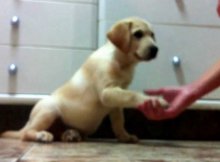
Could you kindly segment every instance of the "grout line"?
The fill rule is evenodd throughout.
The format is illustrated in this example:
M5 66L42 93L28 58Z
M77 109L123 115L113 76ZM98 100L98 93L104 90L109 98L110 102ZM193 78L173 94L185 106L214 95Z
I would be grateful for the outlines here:
M87 0L87 2L79 0L62 0L64 1L58 0L52 0L54 1L48 0L23 0L21 1L31 2L35 2L46 3L44 2L49 3L61 3L66 4L64 3L69 4L77 4L75 3L82 4L86 4L97 5L97 2L88 2Z
M18 45L4 44L0 44L0 47L5 47L20 48L31 48L46 49L50 49L54 50L54 49L69 50L77 50L92 51L97 49L94 47L89 48L87 47L71 47L55 46L51 46L35 45Z
M152 24L156 25L171 26L187 27L204 28L209 28L220 29L220 25L210 25L198 24L194 24L180 23L165 23L155 22L151 21Z
M37 144L35 143L33 143L33 145L31 147L27 148L25 152L24 153L19 156L21 157L18 157L17 162L18 162L22 160L26 160L24 159L23 159L26 155L32 151Z

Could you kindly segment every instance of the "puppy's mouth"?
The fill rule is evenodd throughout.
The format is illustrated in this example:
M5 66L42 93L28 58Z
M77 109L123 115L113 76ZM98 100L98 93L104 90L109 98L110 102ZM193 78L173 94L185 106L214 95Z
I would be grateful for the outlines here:
M157 54L158 53L148 54L147 55L143 57L139 56L136 52L134 55L135 56L137 60L142 61L149 61L156 58Z
M135 54L134 54L137 60L144 61L148 61L153 59L156 58L158 52L158 48L156 46L153 46L149 47L146 53L143 57L137 54L139 53L135 52Z
M138 61L139 59L140 61L144 60L146 60L141 57L136 53L134 55Z

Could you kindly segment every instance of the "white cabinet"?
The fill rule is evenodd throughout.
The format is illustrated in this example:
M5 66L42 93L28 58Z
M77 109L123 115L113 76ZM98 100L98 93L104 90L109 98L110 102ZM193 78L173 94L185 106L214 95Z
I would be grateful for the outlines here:
M0 103L18 103L22 103L18 100L21 98L24 105L30 96L33 102L35 98L38 99L40 95L48 95L70 78L73 74L81 65L88 56L97 46L97 0L18 0L8 0L6 1L0 1L1 10L0 11L0 31L1 35L0 40Z
M81 50L59 49L53 49L31 48L27 48L21 47L15 50L9 47L0 47L1 54L0 75L1 73L0 88L0 93L11 93L34 94L48 94L54 90L69 79L72 75L81 65L91 51ZM10 65L15 65L17 69L17 72L10 71Z
M1 26L0 30L1 36L5 38L0 39L0 44L11 44L15 45L36 46L55 46L61 48L85 48L90 49L96 47L96 41L93 40L96 36L96 25L97 21L96 14L97 6L93 4L87 3L62 3L36 1L23 1L10 0L6 1L0 1L0 5L2 9L0 11L0 22ZM19 20L19 24L15 25L9 24L13 16L17 16Z
M105 42L105 36L104 34L114 22L120 19L131 16L139 16L149 21L153 24L156 34L156 39L160 48L157 59L148 63L142 63L138 66L136 75L132 85L131 84L131 89L143 90L149 88L157 88L172 85L180 85L189 83L196 79L220 58L220 19L217 14L216 10L217 0L169 0L140 0L136 1L132 0L117 0L113 4L111 0L101 0L99 6L100 11L99 22L100 35L99 36L99 46ZM220 99L220 90L216 90L203 98L207 99ZM175 67L172 63L172 57L177 56L181 59L181 63L179 67Z

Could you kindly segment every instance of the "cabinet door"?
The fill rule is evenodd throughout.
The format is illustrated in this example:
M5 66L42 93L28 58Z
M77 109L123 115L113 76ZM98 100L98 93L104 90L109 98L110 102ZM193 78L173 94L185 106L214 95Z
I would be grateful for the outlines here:
M50 49L28 48L20 48L0 47L1 58L0 63L0 93L9 93L36 94L48 94L50 93L70 79L74 72L78 69L88 56L92 52L88 51L78 50L56 49ZM17 72L13 73L9 73L9 66L13 64L17 66Z
M137 71L136 76L131 87L134 89L142 90L144 88L158 88L163 86L174 85L180 85L189 83L197 79L216 62L220 59L220 48L219 44L220 40L220 30L217 28L210 29L208 28L186 27L180 26L164 26L156 25L155 30L156 36L160 50L157 59L147 63L143 63L138 67ZM220 94L220 90L216 90L216 91L205 97L205 98L214 99L219 98ZM180 66L178 67L173 66L172 59L174 56L178 56L180 58L181 62Z
M97 16L97 6L93 4L85 3L68 3L41 1L16 1L9 0L5 1L0 1L1 10L0 11L0 22L1 26L0 31L1 35L0 44L8 45L37 46L65 48L92 49L96 48ZM13 16L17 16L19 19L18 25L12 25L11 20Z

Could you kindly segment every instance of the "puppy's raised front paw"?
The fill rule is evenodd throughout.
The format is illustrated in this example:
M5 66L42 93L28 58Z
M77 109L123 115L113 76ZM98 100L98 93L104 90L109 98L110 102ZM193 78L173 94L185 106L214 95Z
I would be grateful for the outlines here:
M63 142L78 142L82 141L82 138L80 134L77 130L72 129L68 129L70 130L67 130L62 134L61 139Z
M52 142L54 137L53 136L52 134L46 131L41 131L37 133L36 137L37 141L42 142Z

